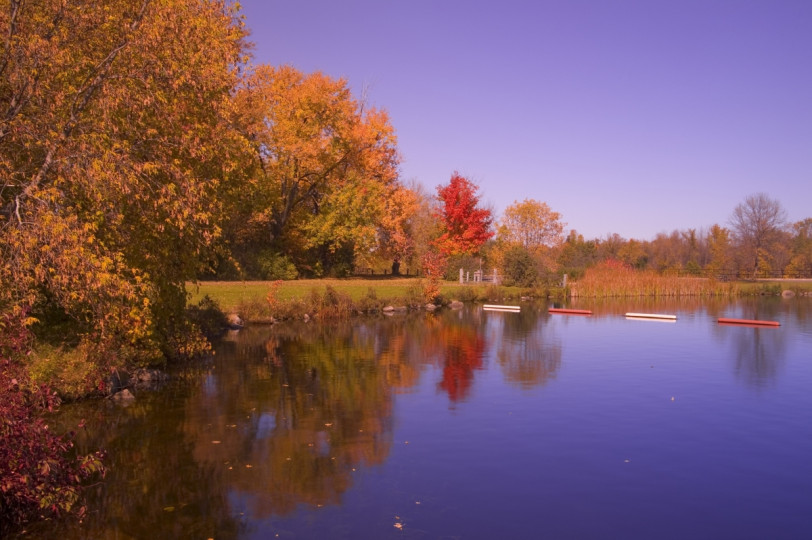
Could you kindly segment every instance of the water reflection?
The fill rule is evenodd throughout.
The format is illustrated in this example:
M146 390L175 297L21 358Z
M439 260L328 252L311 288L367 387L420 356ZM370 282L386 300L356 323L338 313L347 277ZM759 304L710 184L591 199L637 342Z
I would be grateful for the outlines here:
M86 417L89 428L78 441L81 451L102 447L108 451L110 472L105 482L90 489L90 514L82 525L47 524L31 532L41 538L168 537L227 538L270 532L257 523L284 520L293 527L315 517L306 511L322 507L349 513L347 500L355 500L355 518L384 496L380 485L410 484L416 492L434 491L438 507L462 506L460 493L445 501L442 494L470 478L470 466L490 474L491 485L521 485L528 471L537 471L538 454L549 451L548 460L566 464L561 456L578 456L560 476L553 498L569 489L592 492L592 478L577 484L586 463L612 494L630 480L638 493L650 488L639 476L617 481L617 463L606 464L606 456L626 451L630 441L646 447L653 462L674 463L675 456L657 449L678 449L703 435L700 428L707 419L730 413L726 423L744 422L739 441L752 431L752 411L735 416L747 403L719 406L739 399L744 387L786 384L787 364L797 370L810 340L810 299L747 301L601 302L581 306L596 311L594 318L564 318L547 315L546 306L523 305L521 313L496 313L469 306L462 310L366 318L338 324L294 324L249 328L223 339L213 359L178 371L167 386L153 393L141 392L132 406L121 408L107 401L65 407L60 420L69 427ZM669 327L636 324L622 318L626 311L677 312L680 320ZM427 429L412 453L394 451L398 422ZM781 328L721 327L714 320L720 316L778 319ZM462 444L472 461L461 464L457 481L437 484L436 475L457 465L446 457L458 451ZM692 409L676 409L680 400L659 408L659 397L673 395L675 386L703 403ZM544 400L557 400L576 395L562 414L535 416ZM498 391L500 405L517 415L502 415L502 408L476 402L478 388ZM636 430L639 421L647 426L654 413L669 444L660 445L649 429ZM377 470L387 483L363 485L357 471ZM606 444L592 456L584 440L593 440L596 428ZM490 515L491 505L471 499L471 515ZM600 427L595 423L596 395L613 397L601 407ZM528 434L527 425L545 425L536 432L557 434L542 440ZM714 424L707 429L707 444L723 444ZM542 482L536 477L521 489L536 496ZM418 509L439 517L441 512L427 504ZM527 459L520 471L508 468L516 460ZM513 522L509 508L500 520ZM568 377L558 376L567 361ZM449 415L445 403L460 409ZM447 441L437 434L455 432ZM420 410L418 419L408 403ZM795 390L798 400L808 393ZM687 451L676 459L700 452ZM667 439L675 432L686 436Z
M785 362L789 339L788 335L795 331L795 326L787 312L808 303L800 302L789 303L778 298L743 299L720 310L719 316L757 320L784 321L784 326L775 328L771 327L764 328L741 326L716 326L714 333L718 339L729 345L736 376L749 385L759 387L766 384L778 376Z
M442 365L442 378L437 387L446 393L452 402L463 400L468 396L473 380L475 371L482 369L486 342L484 335L481 331L482 319L478 317L472 321L456 318L447 319L440 324L433 325L430 339L426 341L427 351L439 356L439 361Z
M277 327L269 337L267 332L246 332L235 344L236 357L244 359L243 366L215 371L213 391L192 394L183 409L194 412L184 418L183 432L193 443L195 461L225 468L231 495L244 506L244 511L253 519L292 513L299 504L318 506L340 503L341 495L352 485L352 473L357 467L381 464L386 459L392 443L392 389L410 376L410 369L402 364L403 356L396 354L377 354L386 335L346 324L327 328L315 325ZM251 352L260 349L262 362L256 362Z
M491 314L496 325L493 333L497 348L497 358L505 379L509 382L523 388L528 388L543 384L555 375L561 365L562 347L551 326L545 324L549 317L526 305L524 310L519 313L509 313Z

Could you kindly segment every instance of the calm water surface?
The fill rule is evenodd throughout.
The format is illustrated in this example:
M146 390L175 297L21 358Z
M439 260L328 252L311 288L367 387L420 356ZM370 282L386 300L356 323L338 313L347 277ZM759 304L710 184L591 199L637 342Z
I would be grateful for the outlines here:
M89 426L78 442L87 449L102 447L108 451L110 472L103 483L91 489L90 517L76 526L51 525L33 530L35 537L74 538L779 538L812 538L812 298L767 299L732 302L611 302L574 305L595 310L592 317L549 315L545 306L524 306L520 314L487 312L475 305L456 311L363 318L336 325L292 324L251 328L225 338L210 362L177 373L169 384L154 392L141 391L133 404L124 407L105 401L65 407L59 420L68 426L85 417ZM718 316L780 320L780 328L721 326ZM671 323L624 319L625 311L674 313L679 319Z

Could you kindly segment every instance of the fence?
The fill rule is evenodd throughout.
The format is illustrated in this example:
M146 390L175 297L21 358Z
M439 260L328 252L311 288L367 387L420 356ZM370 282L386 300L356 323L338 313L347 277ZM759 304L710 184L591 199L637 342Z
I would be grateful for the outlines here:
M714 278L721 281L750 280L756 279L767 280L792 279L812 279L812 272L782 272L778 271L774 272L756 272L741 270L724 270L715 272L704 271L697 273L682 271L676 273L680 277L695 277Z
M459 273L459 284L474 283L489 283L497 286L501 281L501 277L498 273L497 269L493 268L492 272L488 273L481 270L477 270L473 272L473 280L471 280L471 272L460 268Z

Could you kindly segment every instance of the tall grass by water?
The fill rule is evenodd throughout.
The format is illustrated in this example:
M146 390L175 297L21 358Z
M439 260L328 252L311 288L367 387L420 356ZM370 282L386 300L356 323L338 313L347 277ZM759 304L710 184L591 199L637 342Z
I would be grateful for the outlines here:
M647 296L656 297L700 296L734 296L739 294L739 286L735 283L721 282L713 279L694 277L683 277L662 275L652 270L636 270L611 261L586 269L583 277L570 285L569 295L574 298L633 297Z

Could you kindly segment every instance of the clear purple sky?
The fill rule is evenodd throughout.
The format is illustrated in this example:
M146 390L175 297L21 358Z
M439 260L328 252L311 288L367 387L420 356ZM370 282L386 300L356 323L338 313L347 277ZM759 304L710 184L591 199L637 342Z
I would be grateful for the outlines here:
M246 0L241 2L258 63L290 64L305 72L318 71L347 80L358 97L364 90L370 104L387 110L398 134L404 181L415 179L432 190L457 170L480 185L482 200L499 214L514 201L531 198L546 202L572 227L591 239L615 232L627 238L651 239L659 232L726 224L734 207L750 194L763 191L783 204L793 222L812 216L812 0L540 0L536 1L378 0Z

